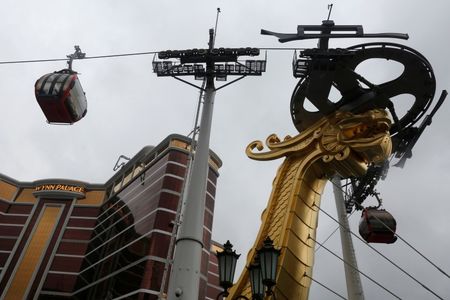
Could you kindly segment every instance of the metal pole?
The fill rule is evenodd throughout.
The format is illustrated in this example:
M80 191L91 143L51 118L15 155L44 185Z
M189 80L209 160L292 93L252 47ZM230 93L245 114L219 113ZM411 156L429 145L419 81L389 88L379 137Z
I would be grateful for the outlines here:
M346 212L343 192L341 188L341 178L335 175L332 179L334 195L335 197L338 219L341 225L340 230L343 258L348 264L344 264L346 278L347 292L349 300L365 300L361 283L360 275L357 271L357 263L351 235ZM348 265L355 267L353 269Z
M203 233L205 202L206 188L209 165L209 147L211 127L215 94L214 79L212 72L208 72L207 81L205 90L203 108L200 123L200 130L192 167L192 172L188 189L179 232L175 246L174 258L168 292L168 300L197 300L199 296L200 271L203 245ZM209 49L213 49L213 36L214 32L211 28L210 32ZM214 61L207 63L207 71L214 67Z

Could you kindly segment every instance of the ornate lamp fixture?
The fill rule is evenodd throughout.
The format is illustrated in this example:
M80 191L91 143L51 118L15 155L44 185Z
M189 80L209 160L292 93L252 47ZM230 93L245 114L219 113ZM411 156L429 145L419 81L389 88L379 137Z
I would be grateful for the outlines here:
M273 241L268 236L264 241L263 247L259 250L256 250L259 256L261 267L261 275L263 283L267 288L266 295L273 295L272 287L276 284L276 274L277 268L278 258L280 254L280 249L275 249L273 245Z
M256 255L254 263L247 267L249 271L250 275L250 279L252 294L252 298L255 300L262 300L264 297L264 286L262 278L261 267L258 254Z
M263 300L265 287L267 287L266 296L272 296L275 300L275 295L272 289L276 283L276 275L278 259L281 250L274 248L272 240L268 237L267 237L262 248L257 251L257 255L254 262L247 267L249 271L252 294L252 300ZM216 253L218 259L219 273L219 284L225 290L218 294L216 299L220 299L220 297L227 297L229 294L228 289L232 287L237 261L240 255L235 252L232 248L232 244L228 241L224 244L224 250ZM241 294L232 300L242 299L251 300Z
M233 245L232 245L229 240L225 243L223 252L217 252L216 256L218 257L219 278L220 286L224 288L224 292L220 293L227 297L228 293L228 289L233 286L233 280L235 272L237 260L241 256L232 250Z

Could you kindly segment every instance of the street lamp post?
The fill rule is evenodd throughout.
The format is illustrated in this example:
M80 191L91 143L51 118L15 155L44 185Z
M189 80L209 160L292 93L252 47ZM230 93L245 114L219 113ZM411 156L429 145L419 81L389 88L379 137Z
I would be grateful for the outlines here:
M247 267L249 271L252 296L252 300L264 300L264 291L267 287L266 295L276 299L275 294L272 289L276 284L277 266L280 250L274 248L272 240L268 237L265 240L262 248L257 250L257 255L254 262ZM222 252L217 251L217 255L219 268L219 284L225 290L218 294L216 300L229 295L228 289L232 287L237 259L241 256L233 252L231 243L227 241ZM243 299L250 300L246 296L240 295L232 299L233 300Z

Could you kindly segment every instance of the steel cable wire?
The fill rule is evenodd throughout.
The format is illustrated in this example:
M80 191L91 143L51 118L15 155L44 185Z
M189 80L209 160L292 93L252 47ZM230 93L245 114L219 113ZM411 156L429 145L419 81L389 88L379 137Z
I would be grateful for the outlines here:
M310 278L312 281L318 284L322 287L326 289L340 298L345 300L349 300L348 299L344 297L330 288L323 284L318 281L305 273L304 274L303 276L306 277Z
M356 268L351 264L346 261L338 255L319 242L317 241L309 235L308 238L312 240L320 245L331 254L362 275L369 280L374 283L381 288L393 296L398 299L402 299L391 291L378 282L367 275L363 272Z
M74 60L79 60L100 59L107 58L122 57L133 56L150 55L159 53L161 51L147 51L145 52L137 52L117 54L102 55L92 56L86 56L83 58L74 58ZM47 62L66 61L69 59L67 58L52 58L50 59L45 59L23 60L0 61L0 65L13 64L39 63ZM260 50L273 51L285 51L302 50L307 48L294 48L272 47L261 47Z
M436 297L442 300L444 300L445 299L439 296L439 295L417 279L401 267L394 262L364 240L361 238L356 234L350 230L348 230L351 234L368 246L370 248L381 256L402 272L409 277L414 281L420 285L425 289L431 293ZM336 219L321 208L318 206L314 204L317 208L337 223L341 226L346 230L344 226Z
M337 231L338 229L339 231L340 226L339 226L335 228L322 243L325 244ZM348 220L351 217L356 210L353 210L349 216L348 215ZM320 244L319 247L318 246L315 250L316 253L321 247Z
M87 56L83 58L74 58L74 60L84 60L93 59L110 58L117 57L136 56L145 55L156 54L159 52L155 51L151 51L149 52L139 52L133 53L115 54L105 55L91 56ZM62 61L66 61L69 59L67 58L55 58L51 59L44 59L26 60L4 61L0 61L0 65L9 64L15 64L34 63L49 62Z
M393 233L408 246L420 256L424 259L434 267L440 272L448 278L450 278L450 275L441 268L438 266L423 254L416 248L397 233L395 232L381 220L377 217L374 214L374 218L378 221L386 228L391 232ZM339 187L343 193L347 196L350 196L348 192L347 191L342 189L342 187ZM333 185L338 186L333 182L331 181ZM352 213L353 214L354 210Z
M395 232L381 220L377 217L374 215L373 217L385 227L390 231L396 235L396 237L403 241L403 242L413 250L424 259L433 266L440 272L448 278L450 278L449 274L448 274L442 269L434 263L424 255L412 245L408 242L401 236L397 233Z

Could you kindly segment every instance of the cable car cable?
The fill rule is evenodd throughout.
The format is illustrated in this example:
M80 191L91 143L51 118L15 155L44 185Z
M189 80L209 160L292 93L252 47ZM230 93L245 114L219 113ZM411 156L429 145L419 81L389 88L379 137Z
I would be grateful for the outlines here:
M395 232L387 225L384 222L374 215L373 217L385 227L390 231L393 233L408 246L424 259L434 267L445 276L450 279L450 275L437 265L428 258L423 254L416 248L397 233ZM340 187L340 188L345 195L346 193L346 196L350 196L348 192ZM335 183L331 181L334 185L336 184ZM354 203L358 205L360 204Z
M333 234L337 232L336 231L341 227L339 225L338 227L334 229L331 233L322 243L324 244L333 236L331 235L335 235ZM318 246L315 250L316 253L321 247L320 244L319 247Z
M370 248L381 256L402 272L424 288L438 298L442 300L445 300L436 293L409 273L390 259L383 254L378 250L372 246L363 239L356 234L354 233L350 230L348 230L351 234L368 246ZM315 206L333 220L345 229L347 230L338 220L329 214L317 205L313 204Z
M151 51L147 52L141 52L131 53L117 54L105 55L91 56L87 56L82 59L74 59L76 60L97 59L107 58L120 57L132 56L149 55L156 54L159 52L157 51ZM67 61L67 58L54 58L52 59L45 59L27 60L5 61L0 61L0 65L5 64L12 64L33 63L49 62L62 61Z
M134 56L149 55L153 55L159 53L159 51L150 51L148 52L138 52L134 53L116 54L107 55L91 56L87 56L82 60L91 59L95 59L110 58L119 57Z
M391 291L389 290L381 284L376 281L367 275L363 272L356 268L351 264L346 261L338 255L336 254L325 246L320 244L321 243L317 241L309 235L308 238L312 240L322 246L323 248L336 257L347 265L349 266L369 280L374 283L387 292L393 296L398 299L402 299Z
M67 61L67 58L56 59L56 58L54 59L44 59L30 60L26 60L8 61L0 61L0 64L13 64L30 63L46 62L63 61Z
M130 56L153 55L158 53L161 51L149 51L145 52L136 52L132 53L114 54L107 55L87 56L83 57L85 58L79 59L76 58L73 60L103 59L104 58L125 57ZM67 61L67 58L53 58L49 59L45 59L25 60L0 61L0 65L11 64L39 63L46 62ZM261 50L272 51L284 51L303 50L308 48L295 48L273 47L262 47L260 48L256 47Z
M332 236L333 235L335 234L338 229L339 231L340 226L336 227L331 233L322 243L325 244ZM347 218L349 219L353 214L356 210L353 210L349 216ZM321 248L320 244L319 247L316 248L315 251L316 252Z
M322 287L326 289L340 298L345 300L349 300L348 299L344 297L330 288L318 281L313 278L305 273L304 274L303 276L306 277L310 278L312 281L316 283Z
M429 263L433 266L440 272L448 278L450 278L450 275L449 275L442 269L434 263L424 255L397 233L393 232L391 228L387 225L375 215L373 215L374 218L390 231L394 233L394 234L408 246L412 249L419 255L423 258Z

